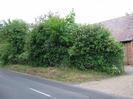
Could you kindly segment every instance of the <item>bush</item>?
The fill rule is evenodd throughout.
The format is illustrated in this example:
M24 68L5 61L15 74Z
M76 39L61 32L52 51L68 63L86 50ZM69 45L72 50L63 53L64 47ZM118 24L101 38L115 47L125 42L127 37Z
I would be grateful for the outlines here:
M41 17L37 23L30 28L28 28L28 25L24 22L20 20L15 20L6 22L2 25L0 27L0 38L1 36L0 43L1 41L2 39L2 45L0 44L0 62L7 63L21 63L30 64L38 66L68 66L75 67L81 70L86 70L90 69L105 72L113 75L120 74L124 71L123 66L123 49L122 45L115 41L113 37L111 37L110 32L110 31L99 24L87 25L80 25L75 23L75 14L73 10L71 13L64 18L60 18L60 17L56 15L50 14L47 16Z
M67 47L69 47L69 39L64 31L64 27L65 23L64 19L62 19L56 16L52 16L54 17L51 17L47 20L43 22L42 22L37 26L34 28L33 29L31 33L29 42L28 47L29 57L31 64L36 65L54 66L55 66L62 63L61 62L65 59L64 58L68 58Z
M82 70L92 69L100 71L106 72L113 75L115 74L119 74L123 72L123 49L121 45L112 38L109 31L102 26L100 25L79 25L79 27L77 33L74 34L74 43L72 47L70 48L69 49L70 61L72 65L77 67L78 68Z
M17 62L21 64L28 64L29 63L28 60L28 55L29 57L28 51L25 51L19 55L18 54L17 61Z
M9 62L11 55L10 45L8 44L0 44L0 60L1 64L5 64Z
M1 31L2 32L4 36L3 39L5 39L5 43L8 43L8 47L6 46L2 49L6 49L5 51L3 50L1 59L2 60L7 63L9 62L12 63L17 63L18 61L18 57L21 53L25 52L24 51L25 37L28 31L28 27L26 23L21 20L15 20L11 21L9 20L8 22L4 22L4 24ZM9 51L8 53L6 52Z

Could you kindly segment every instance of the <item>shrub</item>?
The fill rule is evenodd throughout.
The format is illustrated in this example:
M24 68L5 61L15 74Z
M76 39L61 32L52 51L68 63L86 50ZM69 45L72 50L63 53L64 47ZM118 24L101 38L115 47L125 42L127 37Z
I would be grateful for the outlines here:
M100 25L79 25L79 27L77 33L74 34L74 38L75 37L73 46L70 48L69 49L70 61L72 65L77 67L78 68L82 70L92 69L100 71L106 72L113 75L115 74L119 74L123 72L123 49L121 45L111 37L110 33L107 29Z
M29 62L28 61L28 57L29 55L27 51L25 51L19 55L18 54L17 61L19 64L28 64Z
M8 63L9 59L10 61L11 54L10 45L8 44L0 44L0 60L1 64L5 64Z
M27 24L21 20L16 20L5 22L4 23L4 24L0 26L0 43L2 40L3 45L0 45L0 62L7 63L22 63L35 65L42 66L57 66L61 65L66 66L72 66L77 68L81 70L86 70L91 69L108 73L113 75L120 74L124 71L123 66L123 48L121 44L120 44L115 40L113 38L110 34L110 31L103 26L99 24L87 25L80 25L75 23L75 14L73 10L72 9L71 13L64 18L60 18L59 16L52 14L42 16L39 20L35 21L38 22L30 27L29 29ZM30 30L29 32L27 31Z
M15 20L11 21L9 20L8 22L4 22L4 24L2 28L2 31L1 31L4 35L3 39L6 39L7 44L8 42L8 47L6 46L4 47L7 47L2 49L6 49L4 52L3 50L2 55L1 59L7 63L9 62L13 63L17 63L18 59L18 57L22 52L23 54L24 49L25 39L25 37L28 31L28 27L26 23L21 20ZM8 55L6 51L7 49L7 52L9 49Z
M64 19L62 19L56 16L53 16L41 23L33 29L31 33L29 42L28 47L29 47L28 49L30 62L35 65L39 65L54 66L60 64L64 59L64 58L68 57L67 50L68 45L69 47L69 38L67 38L67 34L64 31L64 26L65 24Z

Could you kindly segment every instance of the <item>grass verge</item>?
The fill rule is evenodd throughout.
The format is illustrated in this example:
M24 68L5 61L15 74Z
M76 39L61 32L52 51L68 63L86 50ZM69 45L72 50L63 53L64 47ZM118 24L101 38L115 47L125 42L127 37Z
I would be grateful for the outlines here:
M19 72L25 73L38 76L49 79L63 82L67 83L76 84L83 82L92 81L94 81L104 79L110 77L110 76L104 73L97 72L93 71L81 71L74 68L73 69L62 67L34 67L26 65L20 65L16 64L18 65L8 65L3 67L2 65L1 68L4 68Z

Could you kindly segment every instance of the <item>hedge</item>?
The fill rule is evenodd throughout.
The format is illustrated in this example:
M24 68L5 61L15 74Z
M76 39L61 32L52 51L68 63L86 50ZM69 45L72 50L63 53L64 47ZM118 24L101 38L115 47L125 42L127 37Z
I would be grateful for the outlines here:
M28 26L25 22L19 20L9 21L5 23L4 24L1 29L1 34L5 34L6 42L7 45L1 49L2 51L0 54L0 60L4 62L5 63L21 63L30 64L34 66L67 66L70 68L72 67L77 68L81 70L88 70L90 69L108 73L114 75L120 74L124 72L123 57L124 57L123 53L123 49L122 45L118 42L111 36L111 32L106 28L100 24L91 24L86 25L80 24L75 23L75 13L72 11L70 14L63 18L61 18L58 16L51 16L46 18L48 19L44 19L39 22L30 28Z
M7 22L4 22L3 27L2 25L0 34L3 35L0 37L4 40L3 44L6 46L2 46L2 47L1 51L2 49L0 56L1 56L0 58L1 60L4 64L9 63L18 63L19 61L19 55L24 52L25 38L26 34L27 36L28 30L28 26L24 21L20 20L11 20L13 21L8 20Z
M106 72L113 75L115 74L119 74L123 72L123 48L121 44L114 39L111 35L110 31L103 26L99 24L96 24L92 25L80 25L78 30L77 33L74 34L74 43L72 47L70 48L69 49L70 61L72 65L77 67L78 68L82 70L94 69L95 70Z
M40 65L51 66L55 66L59 64L61 64L64 59L64 58L68 57L67 48L69 46L69 42L66 40L68 40L67 35L68 34L64 33L64 27L65 23L63 19L61 19L58 17L52 17L48 20L46 21L41 23L33 29L30 36L30 40L28 45L29 60L32 65Z

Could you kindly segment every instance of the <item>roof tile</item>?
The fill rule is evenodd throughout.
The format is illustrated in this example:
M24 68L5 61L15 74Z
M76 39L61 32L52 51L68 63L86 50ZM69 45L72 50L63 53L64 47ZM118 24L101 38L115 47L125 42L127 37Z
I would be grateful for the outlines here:
M102 22L101 23L107 27L111 31L113 36L119 41L123 42L124 41L128 41L133 40L133 14L132 14L125 16L109 20Z

